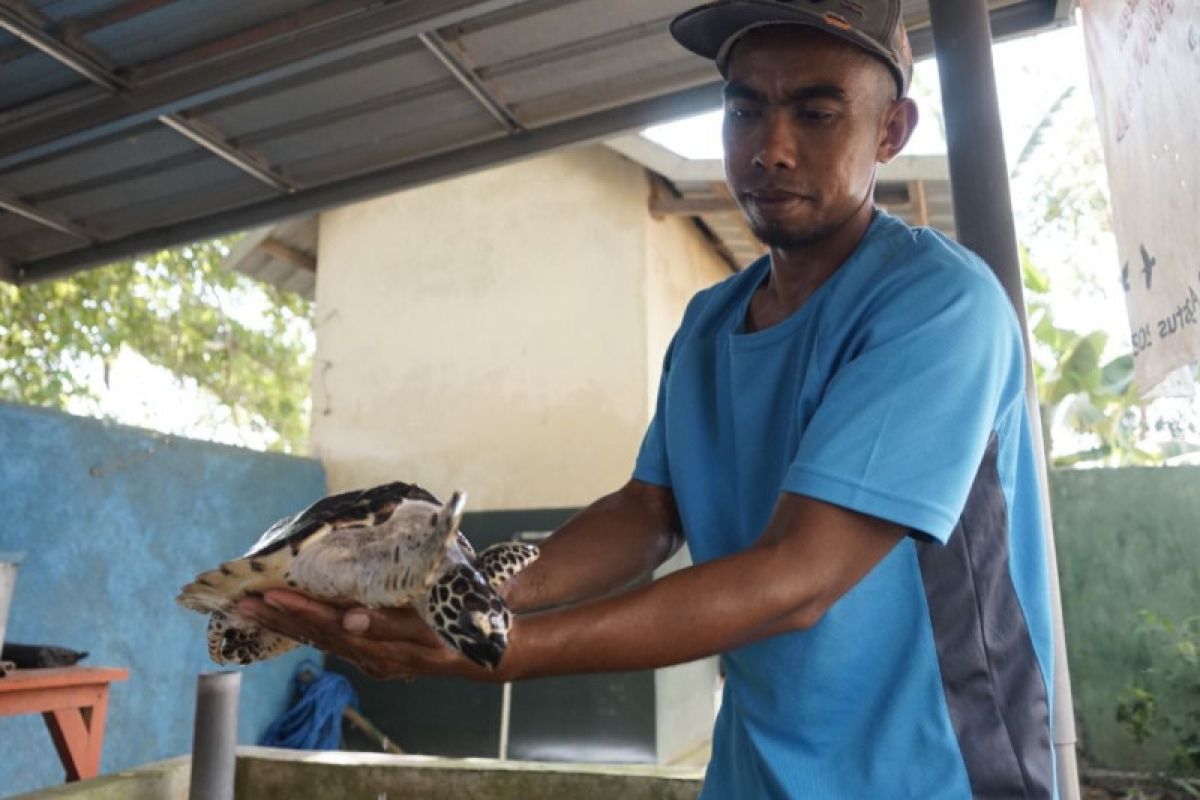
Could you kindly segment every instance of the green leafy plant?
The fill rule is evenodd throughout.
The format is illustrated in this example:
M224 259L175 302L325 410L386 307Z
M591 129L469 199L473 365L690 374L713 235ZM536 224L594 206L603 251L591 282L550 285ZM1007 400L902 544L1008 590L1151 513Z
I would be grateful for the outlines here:
M1069 467L1084 464L1101 464L1115 466L1158 465L1173 457L1200 451L1199 431L1190 430L1178 422L1165 439L1148 446L1153 420L1134 383L1134 357L1129 353L1107 356L1109 337L1105 331L1080 332L1056 325L1049 301L1050 281L1032 262L1027 251L1022 251L1022 267L1034 354L1034 371L1052 466ZM1068 431L1087 446L1066 450L1056 446L1055 431Z
M1149 741L1161 738L1169 745L1172 771L1180 775L1200 775L1200 616L1189 617L1178 623L1150 611L1141 611L1138 618L1138 632L1151 656L1147 665L1141 668L1124 695L1118 699L1115 715L1123 729L1140 750Z
M78 273L70 278L20 286L0 283L0 400L63 409L94 401L103 389L84 366L101 362L105 377L123 350L130 350L170 372L186 390L205 395L225 410L236 427L269 442L268 449L289 452L303 450L308 428L312 304L303 298L258 283L221 266L231 240L213 240L155 253L151 256Z

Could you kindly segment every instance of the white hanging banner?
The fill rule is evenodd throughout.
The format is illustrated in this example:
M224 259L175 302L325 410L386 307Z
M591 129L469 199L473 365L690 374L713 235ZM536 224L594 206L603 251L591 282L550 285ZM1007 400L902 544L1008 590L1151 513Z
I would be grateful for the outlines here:
M1200 360L1200 147L1200 0L1082 0L1081 4L1091 80L1110 184L1113 219L1132 334L1136 384L1143 393L1150 391L1174 370Z

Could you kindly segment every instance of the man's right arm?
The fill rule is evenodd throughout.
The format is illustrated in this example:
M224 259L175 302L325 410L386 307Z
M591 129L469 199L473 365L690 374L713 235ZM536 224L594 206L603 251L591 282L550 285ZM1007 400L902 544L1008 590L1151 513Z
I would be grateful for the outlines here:
M504 593L511 608L518 613L535 611L566 605L612 593L628 586L651 572L670 557L683 544L682 528L671 489L632 479L619 490L596 501L573 517L540 545L540 557L505 587Z

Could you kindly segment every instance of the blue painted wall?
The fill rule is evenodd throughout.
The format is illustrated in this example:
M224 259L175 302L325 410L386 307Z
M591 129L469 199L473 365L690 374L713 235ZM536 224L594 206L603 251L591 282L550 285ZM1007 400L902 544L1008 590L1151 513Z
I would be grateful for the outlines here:
M179 588L198 572L245 551L267 525L324 494L324 474L318 462L192 441L26 407L0 404L0 551L24 551L6 635L9 641L59 644L92 653L84 664L129 667L129 681L113 686L101 771L110 772L191 751L196 675L219 668L208 659L204 638L205 618L174 603ZM64 780L51 741L39 716L0 718L0 797L56 784ZM238 742L251 744L286 706L288 681L297 662L313 653L301 649L279 659L247 668L243 676Z

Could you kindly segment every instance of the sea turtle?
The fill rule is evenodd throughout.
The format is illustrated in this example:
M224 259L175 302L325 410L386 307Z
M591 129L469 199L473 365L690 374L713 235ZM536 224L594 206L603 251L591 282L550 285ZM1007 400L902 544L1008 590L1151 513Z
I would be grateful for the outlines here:
M277 588L289 589L341 606L397 607L412 604L423 620L449 644L476 663L494 669L507 647L511 615L497 589L539 555L534 545L511 542L498 543L476 555L467 538L459 531L466 495L457 491L444 506L430 493L416 485L396 482L326 497L293 516L283 518L270 527L245 555L204 573L183 588L177 600L183 606L210 615L207 634L209 653L214 662L247 664L282 654L298 645L296 641L266 630L236 612L239 598Z

